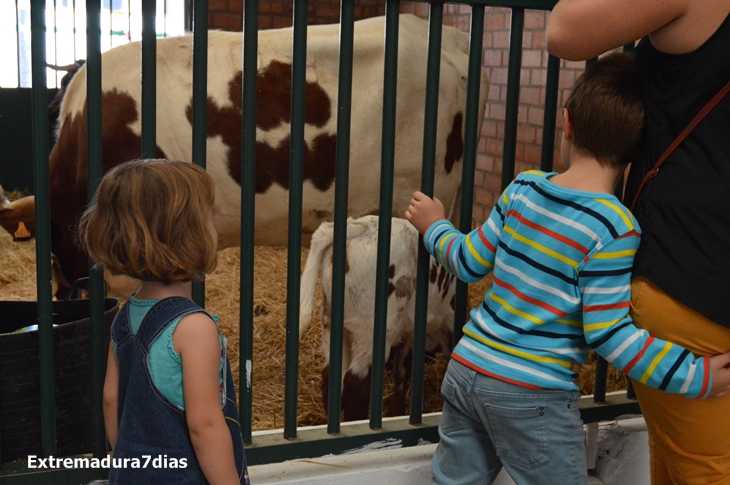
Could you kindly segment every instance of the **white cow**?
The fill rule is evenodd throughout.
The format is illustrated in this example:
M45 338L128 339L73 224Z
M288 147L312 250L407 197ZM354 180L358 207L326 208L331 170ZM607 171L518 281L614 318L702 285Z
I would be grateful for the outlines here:
M366 419L368 411L373 342L378 226L378 216L367 216L357 219L348 219L347 236L343 345L343 390L342 403L345 421ZM391 350L396 349L393 368L396 384L388 415L404 415L406 386L410 376L410 352L412 348L414 321L418 234L415 228L404 219L392 218L385 354L387 360ZM322 388L324 403L327 407L331 310L333 235L334 223L324 223L313 233L310 252L301 279L300 312L300 336L310 323L317 279L321 271L323 293L322 332L321 350L325 357L326 366L323 372ZM426 350L432 351L439 347L450 352L454 317L454 276L450 274L431 257L429 280Z
M291 117L292 29L260 31L259 35L257 119L255 244L286 245L287 241ZM240 235L241 199L242 34L211 30L208 43L207 169L216 183L216 222L220 248L238 245ZM303 232L310 235L323 221L332 220L338 95L339 24L308 27L306 67ZM378 211L379 199L384 53L384 16L355 22L354 34L349 215L357 217ZM50 157L52 248L69 283L87 274L89 266L75 241L74 232L80 213L87 204L86 69L83 65L69 84L60 109L58 138ZM402 214L420 180L423 133L428 40L428 23L409 14L400 17L393 214ZM140 156L141 132L140 44L135 42L107 51L102 56L102 132L104 170ZM434 195L445 201L452 201L460 184L469 42L468 34L444 26L442 44ZM156 157L192 162L192 36L157 39ZM481 121L488 91L487 76L481 72L479 114ZM13 233L19 222L0 219L3 226Z

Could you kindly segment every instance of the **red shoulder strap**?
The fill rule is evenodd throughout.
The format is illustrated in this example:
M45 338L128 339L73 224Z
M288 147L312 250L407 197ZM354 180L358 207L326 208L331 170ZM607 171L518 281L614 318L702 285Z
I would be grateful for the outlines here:
M633 200L631 207L631 211L633 211L640 195L647 184L657 176L660 167L673 151L677 148L699 123L730 91L730 82L728 82L705 106L694 118L677 137L659 159L652 169L645 175Z

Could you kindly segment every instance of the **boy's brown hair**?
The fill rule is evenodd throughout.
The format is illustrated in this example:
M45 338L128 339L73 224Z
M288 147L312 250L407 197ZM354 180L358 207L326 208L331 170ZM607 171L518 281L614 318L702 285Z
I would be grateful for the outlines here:
M123 274L145 281L168 283L196 280L199 274L211 272L216 267L217 249L208 225L214 207L215 187L209 175L201 168L189 163L163 160L136 160L116 166L103 177L92 203L82 216L79 228L79 240L94 260L113 274Z
M642 91L637 71L633 60L629 55L617 52L605 55L591 65L586 70L577 80L566 103L566 107L574 130L573 146L577 149L593 156L601 163L611 166L621 166L631 162L637 154L644 125L644 112Z

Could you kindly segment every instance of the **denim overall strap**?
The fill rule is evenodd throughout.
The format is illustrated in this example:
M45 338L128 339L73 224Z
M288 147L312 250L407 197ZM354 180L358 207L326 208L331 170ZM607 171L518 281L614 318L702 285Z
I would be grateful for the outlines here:
M149 366L149 348L156 338L177 319L204 310L185 298L173 297L160 300L147 313L136 334L132 334L126 305L118 314L113 324L112 337L117 345L116 354L119 365L119 384L118 409L119 431L114 452L115 462L110 471L110 484L150 484L165 483L188 484L207 484L196 457L191 441L184 410L171 403L156 387L151 378ZM239 423L234 428L227 418L241 483L248 483ZM229 387L234 388L231 379ZM134 468L138 460L139 466Z

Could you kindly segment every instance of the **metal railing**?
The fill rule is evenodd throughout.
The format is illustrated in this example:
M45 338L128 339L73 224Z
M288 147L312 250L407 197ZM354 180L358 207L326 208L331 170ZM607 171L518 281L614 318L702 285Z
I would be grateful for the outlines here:
M328 429L297 430L299 283L304 142L304 94L308 0L294 1L290 175L290 201L286 340L285 417L283 433L254 436L252 429L252 389L247 373L256 374L253 359L253 260L255 197L256 111L259 0L246 0L244 13L243 98L241 181L240 391L239 405L247 457L251 465L336 453L392 438L400 440L405 447L423 440L437 442L438 416L422 416L428 256L420 244L410 417L383 421L382 414L385 335L390 238L390 217L380 217L379 228L370 421L365 425L340 426L346 219L352 85L354 1L342 0L336 162L335 220ZM51 298L50 224L46 84L43 0L32 0L33 82L38 289L43 435L43 456L56 455ZM506 187L514 176L522 42L525 9L551 10L556 0L462 1L472 7L470 51L468 72L460 226L461 231L471 230L473 189L479 122L479 97L485 6L498 6L512 9L502 187ZM392 213L393 169L395 151L396 85L400 0L386 0L385 55L380 202L380 214ZM88 112L89 194L93 194L101 175L101 109L100 0L88 0ZM433 192L441 42L444 2L431 1L421 189L429 195ZM194 1L193 56L193 161L205 167L207 43L207 0ZM103 279L99 271L93 271L90 293L94 333L93 386L93 456L101 457L107 454L101 407L105 360L103 341ZM155 156L155 45L153 0L143 0L145 32L142 43L142 152L143 156ZM606 365L599 364L595 397L580 402L585 423L638 412L638 404L622 395L605 396ZM559 60L551 56L548 61L541 169L552 170L559 67ZM104 476L106 471L59 470L50 473L58 484ZM456 293L455 342L466 319L467 285L459 282ZM8 484L34 483L38 479L7 466L0 474ZM196 288L196 300L202 301L203 287Z

